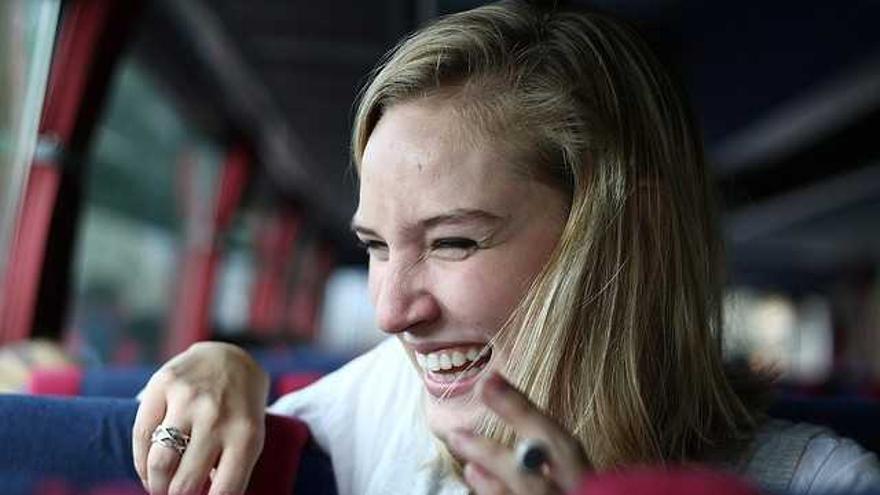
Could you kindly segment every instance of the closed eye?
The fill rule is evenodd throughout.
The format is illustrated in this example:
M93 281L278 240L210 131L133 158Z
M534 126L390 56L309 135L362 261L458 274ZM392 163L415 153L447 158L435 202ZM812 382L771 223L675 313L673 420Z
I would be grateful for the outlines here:
M359 246L365 250L370 256L383 257L387 257L388 248L386 243L381 241L375 240L359 240L358 242Z
M437 249L451 248L454 249L472 249L477 247L476 241L464 238L445 238L443 239L438 239L432 243L432 248Z
M478 243L472 239L462 238L442 238L434 241L431 245L431 250L437 252L440 257L446 259L458 260L466 258L479 248Z

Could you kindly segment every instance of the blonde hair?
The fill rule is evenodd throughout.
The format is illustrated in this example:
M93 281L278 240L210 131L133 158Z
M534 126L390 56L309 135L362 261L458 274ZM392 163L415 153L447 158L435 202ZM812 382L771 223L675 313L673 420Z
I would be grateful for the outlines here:
M745 437L754 426L755 411L735 390L723 367L720 347L722 252L701 144L673 82L636 34L616 21L599 14L541 10L519 2L504 2L441 18L401 42L381 65L360 97L353 132L353 159L358 168L369 136L385 110L395 104L427 97L445 97L481 135L513 150L527 175L551 182L570 195L570 212L555 251L504 328L503 346L514 358L504 365L507 377L581 442L590 461L599 469L634 463L677 462L695 459L729 441ZM511 446L515 433L494 417L487 417L481 432Z

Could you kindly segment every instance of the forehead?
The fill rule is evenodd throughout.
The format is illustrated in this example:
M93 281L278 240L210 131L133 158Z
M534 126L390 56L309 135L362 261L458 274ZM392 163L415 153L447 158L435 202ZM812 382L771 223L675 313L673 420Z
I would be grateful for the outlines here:
M461 208L507 208L526 181L516 175L497 141L478 135L453 107L438 100L424 99L393 106L383 115L370 137L361 162L360 201L358 216L386 215L407 216L434 214L442 210Z
M396 165L412 165L417 173L429 168L436 173L457 171L461 173L484 171L486 163L479 163L492 156L495 167L499 169L502 148L500 140L491 138L485 127L473 122L475 118L463 110L461 104L452 102L449 98L429 97L396 104L386 110L368 139L361 163L362 173L371 171L365 169L388 164L392 162ZM404 166L399 172L409 172L409 167Z

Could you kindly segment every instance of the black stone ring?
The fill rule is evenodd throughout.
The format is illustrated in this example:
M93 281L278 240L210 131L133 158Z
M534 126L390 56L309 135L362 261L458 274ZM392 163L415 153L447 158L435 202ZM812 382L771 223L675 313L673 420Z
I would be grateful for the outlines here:
M519 469L524 472L531 474L542 474L542 468L548 461L548 455L545 447L540 441L533 439L523 439L517 445L515 451L515 458Z

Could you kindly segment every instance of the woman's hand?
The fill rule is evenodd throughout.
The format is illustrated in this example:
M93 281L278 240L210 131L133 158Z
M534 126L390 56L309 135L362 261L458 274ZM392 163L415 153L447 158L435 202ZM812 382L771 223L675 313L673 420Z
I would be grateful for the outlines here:
M576 489L590 467L580 443L557 423L545 415L520 392L494 371L478 385L477 396L504 421L515 430L520 439L528 438L541 444L546 455L546 463L536 471L529 471L521 467L513 451L487 438L459 430L449 435L448 441L455 454L465 463L464 472L465 480L478 495L515 494L532 495L566 493Z
M263 447L265 431L264 419L269 383L269 377L246 352L233 345L211 342L197 343L170 360L153 375L140 395L141 401L133 428L133 449L135 469L150 494L202 494L210 473L211 481L210 494L244 493L252 470ZM173 427L190 436L190 442L181 456L177 450L150 441L154 430L160 425Z

